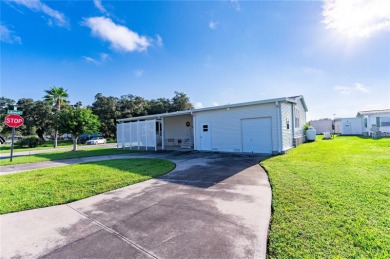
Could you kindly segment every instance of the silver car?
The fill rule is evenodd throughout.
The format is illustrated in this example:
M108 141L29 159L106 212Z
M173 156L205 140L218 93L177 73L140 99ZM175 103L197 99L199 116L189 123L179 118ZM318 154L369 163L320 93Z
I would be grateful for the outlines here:
M105 144L107 143L106 139L102 137L94 137L96 138L92 138L92 139L87 141L86 144L89 145Z

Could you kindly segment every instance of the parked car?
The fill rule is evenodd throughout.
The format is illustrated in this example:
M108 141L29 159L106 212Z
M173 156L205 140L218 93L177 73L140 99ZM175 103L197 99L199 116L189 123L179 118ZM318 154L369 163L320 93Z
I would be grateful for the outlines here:
M107 140L105 138L101 137L94 137L96 138L92 138L91 140L86 141L86 144L89 145L106 144L107 142Z

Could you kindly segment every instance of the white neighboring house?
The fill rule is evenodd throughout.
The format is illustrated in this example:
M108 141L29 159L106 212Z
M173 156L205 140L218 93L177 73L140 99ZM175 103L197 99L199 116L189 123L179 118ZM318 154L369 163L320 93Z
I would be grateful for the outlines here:
M362 131L363 135L370 136L372 135L374 131L379 131L381 136L390 136L390 109L386 109L382 110L361 111L359 111L356 116L362 120Z
M336 134L347 135L362 135L363 131L362 126L362 120L363 119L354 117L355 118L336 118L335 121L335 132Z
M332 126L333 124L333 120L329 119L321 119L319 120L314 120L309 122L310 125L316 130L316 134L322 134L325 132L331 132L332 134L333 130Z
M303 96L294 96L273 99L211 107L184 111L121 119L117 119L117 148L127 148L146 149L151 148L155 150L176 149L183 148L196 150L211 151L257 153L275 154L282 153L305 141L304 130L307 108Z

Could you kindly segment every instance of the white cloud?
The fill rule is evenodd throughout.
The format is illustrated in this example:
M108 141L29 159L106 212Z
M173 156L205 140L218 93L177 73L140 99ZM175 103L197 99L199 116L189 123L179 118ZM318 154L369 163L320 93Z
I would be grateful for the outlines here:
M213 30L217 29L219 24L219 23L214 21L210 21L209 24L209 28Z
M221 105L217 102L213 102L212 105L214 106L218 106Z
M156 36L156 43L158 46L162 46L163 45L163 41L162 37L158 34Z
M7 43L14 43L21 44L22 42L20 37L15 35L13 31L9 30L6 26L2 25L0 25L0 40Z
M368 88L362 84L358 83L355 83L355 89L360 92L364 93L368 93L370 92Z
M106 9L104 8L101 2L101 0L93 0L95 7L103 13L107 13Z
M93 34L94 35L102 39L111 43L112 48L123 51L127 52L138 51L146 51L151 44L151 40L144 36L140 36L140 35L124 26L116 24L109 18L103 17L92 17L88 18L85 18L83 24L91 29Z
M341 94L346 95L350 95L351 93L351 88L346 86L345 86L338 85L334 87L335 90Z
M39 0L8 0L8 2L17 4L22 5L30 9L35 12L41 12L45 14L51 18L51 19L47 20L49 25L53 25L54 23L58 26L63 27L69 27L69 23L67 19L64 15L64 14L58 11L51 8L44 3L43 3Z
M142 77L144 73L144 71L142 70L135 70L134 73L137 78Z
M367 94L370 92L368 87L360 83L356 83L352 86L346 86L338 85L334 87L334 91L335 90L341 94L345 95L349 95L353 93L353 92L357 92Z
M194 107L195 109L204 108L204 106L202 102L196 102L194 105Z
M236 10L236 11L240 11L241 9L240 3L239 0L230 0L231 3Z
M337 31L350 37L369 37L372 33L385 30L390 30L390 0L325 0L324 2L322 16L323 14L323 22L326 26L327 29L332 29Z
M98 58L94 58L86 56L82 56L84 60L90 63L99 64L101 64L105 62L110 59L108 54L104 53L100 53Z

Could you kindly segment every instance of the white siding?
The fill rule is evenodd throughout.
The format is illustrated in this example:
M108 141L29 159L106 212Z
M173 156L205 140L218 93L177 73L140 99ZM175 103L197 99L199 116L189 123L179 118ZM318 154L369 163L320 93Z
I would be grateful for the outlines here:
M390 113L377 113L379 114L375 114L369 115L369 118L370 124L368 124L369 130L372 128L372 125L376 125L376 117L380 117L381 118L381 122L386 121L388 121L390 118ZM379 130L382 132L386 132L389 133L390 131L390 126L380 126Z
M272 150L277 153L278 149L279 137L277 126L277 114L278 110L275 103L267 103L269 104L264 104L241 107L235 107L215 110L195 112L194 116L196 116L195 137L196 147L200 147L200 131L202 123L210 123L211 139L211 150L231 152L242 152L242 138L241 121L242 119L257 118L262 118L267 117L271 118L272 130L271 137L272 135Z
M306 112L303 106L301 101L298 98L297 103L295 106L295 108L299 110L299 118L300 124L299 122L299 127L296 127L296 125L294 125L294 137L296 138L303 137L304 135L304 126L306 122Z
M285 102L281 103L281 111L282 115L281 117L282 133L283 151L287 150L293 147L293 143L292 132L293 128L291 127L293 126L292 105L291 103L283 103ZM289 127L287 130L287 124L289 124L288 127Z
M340 134L345 135L361 135L363 131L363 129L362 118L341 118L339 124L337 128L337 131L340 131ZM345 130L347 129L347 128L346 124L351 125L347 127L349 127L350 127L349 132Z
M316 130L316 134L322 134L325 132L333 132L332 125L333 121L329 119L324 119L320 120L312 121L309 122L312 127Z

